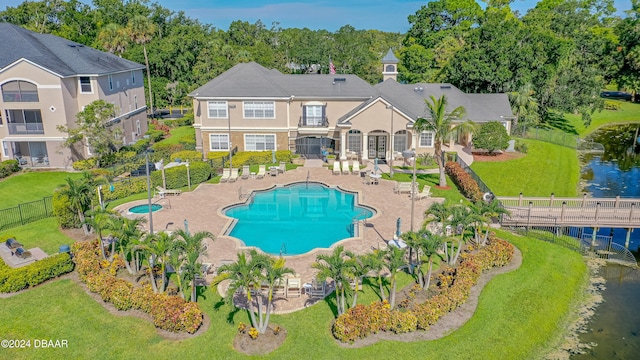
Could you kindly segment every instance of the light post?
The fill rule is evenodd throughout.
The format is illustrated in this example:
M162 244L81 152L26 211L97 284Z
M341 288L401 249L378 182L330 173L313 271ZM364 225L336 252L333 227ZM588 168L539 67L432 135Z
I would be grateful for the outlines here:
M191 189L190 172L190 165L188 160L187 158L186 164L187 172L188 187L189 191Z
M390 178L393 178L393 162L394 142L393 121L394 108L393 105L389 105L385 108L391 110L391 122L390 143L389 145L390 149L390 155L388 163L390 168Z
M151 190L150 174L149 165L149 150L148 148L145 152L146 174L147 187L148 197L148 206L149 224L150 234L153 234L153 226L152 211Z
M417 161L417 156L416 151L412 149L412 150L403 151L403 156L405 159L413 157L412 183L411 186L411 210L410 231L414 231L414 217L416 185L416 172L417 170L416 165Z
M230 110L236 108L236 105L228 105L228 137L229 157L229 170L231 173L232 165L232 151L231 132L231 121Z

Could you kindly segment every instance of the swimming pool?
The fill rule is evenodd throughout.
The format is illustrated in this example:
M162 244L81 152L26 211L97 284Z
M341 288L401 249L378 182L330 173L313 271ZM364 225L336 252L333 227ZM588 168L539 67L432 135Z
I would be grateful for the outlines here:
M149 212L149 208L148 204L143 204L145 205L140 205L134 206L128 209L129 213L140 214L146 214ZM162 205L158 204L152 204L152 212L155 212L161 209L162 209Z
M226 233L241 240L248 246L255 246L270 254L296 255L306 253L315 248L328 248L337 241L354 236L354 222L368 218L376 214L373 209L356 204L356 193L347 192L318 183L295 183L285 186L281 186L265 191L254 192L247 203L242 205L235 205L223 210L224 215L237 219Z

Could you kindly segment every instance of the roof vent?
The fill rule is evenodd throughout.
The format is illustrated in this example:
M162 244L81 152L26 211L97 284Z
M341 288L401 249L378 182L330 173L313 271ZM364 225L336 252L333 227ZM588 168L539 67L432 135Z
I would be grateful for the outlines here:
M332 81L337 82L346 82L346 78L334 78L334 80Z
M451 89L451 85L441 85L440 88L443 89Z
M74 44L68 44L69 47L75 48L77 46Z
M416 92L421 92L425 89L422 87L415 87L414 90Z

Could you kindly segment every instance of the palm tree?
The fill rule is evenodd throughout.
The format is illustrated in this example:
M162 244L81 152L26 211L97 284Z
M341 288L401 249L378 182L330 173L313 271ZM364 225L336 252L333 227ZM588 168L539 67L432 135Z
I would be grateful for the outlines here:
M358 294L359 290L359 285L363 277L372 269L368 267L365 254L361 256L355 256L352 258L353 262L353 266L351 275L355 285L354 288L354 293L351 307L355 307L357 303Z
M426 118L418 118L413 125L415 133L418 134L425 131L429 131L433 132L434 150L434 155L439 168L440 177L439 184L442 188L446 186L446 180L444 167L445 163L444 154L442 150L442 145L444 141L449 140L454 132L458 130L470 130L473 126L468 122L457 124L452 123L455 120L459 120L464 116L465 108L461 106L457 107L449 112L447 108L448 102L446 96L443 95L437 99L431 95L429 99L425 99L427 116Z
M433 202L425 212L424 216L425 220L423 226L424 227L433 222L440 224L441 230L440 228L440 232L444 230L444 225L446 221L449 217L451 215L449 207L444 203Z
M419 257L417 250L419 248L419 244L421 240L421 233L412 231L408 231L401 234L400 237L410 248L408 260L409 269L412 274L414 270L413 265L418 263ZM413 262L413 253L417 254L416 255L416 263ZM418 272L419 270L419 264L418 266Z
M170 251L172 247L176 237L173 233L171 234L164 232L159 232L154 235L152 242L148 245L151 249L154 256L154 263L159 261L161 268L161 276L162 284L159 290L162 294L166 291L167 285L166 266L168 262Z
M151 113L153 117L153 101L151 85L150 70L147 52L146 48L146 44L151 41L152 35L156 30L155 24L149 19L142 15L135 15L129 22L127 26L127 31L132 41L139 45L143 45L143 49L145 61L148 83L149 100Z
M535 92L531 83L527 83L517 91L511 92L508 95L513 113L514 113L515 117L512 125L515 130L520 119L523 123L532 124L536 124L539 120L539 107L537 99L534 96Z
M264 334L267 330L272 308L273 290L277 283L283 280L285 275L296 273L293 269L285 267L285 260L283 257L275 258L275 257L263 254L259 254L256 250L252 250L250 254L253 262L260 268L261 280L261 284L266 285L267 286L266 309L264 318L260 304L262 304L261 293L258 297L259 310L258 311L259 320L257 329L260 333Z
M451 249L448 253L449 262L450 266L455 264L461 252L462 247L465 241L465 235L467 235L467 231L470 224L474 222L475 219L473 214L470 209L463 205L456 205L451 207L451 216L448 222L451 225L456 229L456 234L459 235L457 249L454 255L454 240L451 241ZM446 244L445 242L445 254L447 254Z
M201 268L202 264L199 260L201 255L206 255L206 249L202 243L204 239L209 238L213 240L215 237L211 232L203 231L198 232L192 235L184 230L179 230L175 232L178 239L179 239L183 242L184 256L185 261L183 268L186 279L191 282L191 302L197 302L197 298L195 281L197 276L201 275Z
M142 233L139 226L147 220L143 218L139 218L131 219L119 217L114 225L113 232L116 237L120 254L124 262L128 272L132 275L136 273L128 260L129 256L127 255L131 255L131 262L136 262L135 253L138 248L138 244L137 243L141 237Z
M317 279L321 281L326 281L327 277L333 279L335 286L336 307L338 316L343 314L346 310L346 292L350 290L349 280L353 277L354 255L351 251L345 251L343 246L337 246L334 250L332 254L328 255L324 254L317 255L316 260L312 265L313 268L318 269Z
M168 253L167 258L167 264L171 266L175 272L176 278L176 284L178 288L180 294L183 299L185 299L184 289L182 285L184 276L181 268L184 261L184 253L179 242L174 241L171 246Z
M390 309L393 309L395 305L396 290L397 282L397 274L400 268L406 264L404 259L405 255L405 250L395 247L389 247L385 255L385 259L388 270L389 268L391 282L389 300L390 305Z
M99 33L97 39L101 47L111 53L117 54L121 57L129 43L129 37L126 29L115 23L110 23L103 27Z
M366 254L362 259L363 263L371 270L376 272L377 279L381 300L386 300L386 292L385 294L382 278L382 273L385 268L385 252L378 249L374 249L372 253Z
M92 190L85 178L75 180L70 177L64 180L67 182L67 186L63 187L60 191L60 193L69 199L71 207L76 211L84 232L87 236L89 232L84 213L88 208L91 202Z
M493 201L487 202L482 201L481 210L481 214L485 219L487 223L487 227L481 244L482 246L486 245L486 242L488 238L490 228L488 225L492 218L500 216L502 214L510 214L510 211L504 208L500 203L500 202L494 199Z
M233 305L233 298L235 293L240 291L245 293L248 306L247 310L249 314L252 325L257 328L259 326L256 320L251 290L257 284L259 287L260 275L258 270L255 266L255 262L248 261L245 253L239 253L237 262L220 266L218 270L218 275L213 281L211 286L215 286L225 280L231 280L227 290L225 299L228 303Z
M96 230L100 247L102 258L106 260L107 259L105 251L103 241L102 243L103 235L103 231L109 229L111 223L111 219L115 216L115 212L111 210L104 209L98 205L88 213L89 217L84 220L91 228Z
M426 229L422 229L417 232L409 231L401 234L401 238L412 248L413 248L416 255L416 261L417 262L413 263L411 257L409 260L409 265L410 269L416 276L419 284L422 289L424 286L423 278L424 278L422 267L422 260L419 252L423 250L426 237L429 233ZM413 268L414 263L417 273Z
M427 292L430 285L433 263L433 257L437 252L438 249L441 248L445 238L441 235L432 234L427 231L425 239L421 244L421 250L428 262L428 272L425 276L423 289L424 288Z

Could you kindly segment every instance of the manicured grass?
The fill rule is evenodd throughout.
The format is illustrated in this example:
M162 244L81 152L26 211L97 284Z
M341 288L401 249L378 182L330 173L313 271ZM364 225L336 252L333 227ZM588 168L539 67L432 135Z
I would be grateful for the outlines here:
M59 246L64 244L71 245L74 241L59 231L56 219L52 217L34 222L21 226L6 230L0 232L0 237L9 235L15 238L28 249L38 247L50 255L58 252Z
M614 100L606 100L621 104L621 110L605 110L592 114L591 124L586 127L583 123L580 115L566 114L564 115L576 129L581 136L582 137L605 125L619 123L640 122L640 103L632 103L628 101Z
M468 202L453 183L447 175L447 183L451 188L447 190L442 190L435 187L439 185L439 174L417 174L416 180L419 185L419 189L421 192L425 185L431 186L432 197L445 198L447 203L458 203L461 201ZM393 178L390 178L388 173L383 173L383 179L393 180L400 182L412 182L412 174L402 173L395 172Z
M81 177L82 173L56 172L26 172L14 175L0 182L0 209L17 206L19 204L31 201L39 200L47 196L52 196L55 189L60 186L66 184L65 179L69 177L76 179Z
M178 127L170 129L170 136L165 139L161 140L160 142L156 143L157 145L178 144L183 136L188 135L195 136L195 129L191 126L181 126L183 127Z
M532 140L521 140L528 145L528 152L523 158L500 162L474 162L471 167L489 187L499 196L516 196L521 192L526 196L548 196L552 193L559 197L573 197L577 195L579 176L579 165L576 150L549 143Z
M271 321L287 328L288 335L284 345L264 358L279 359L307 358L316 359L385 359L389 358L488 359L524 359L537 357L550 345L554 345L565 324L567 313L586 280L586 268L579 254L556 245L500 232L500 236L509 239L523 252L523 266L515 271L495 277L482 292L477 310L471 319L462 328L439 340L408 343L385 341L361 348L349 349L341 347L331 338L330 329L333 315L329 300L293 314L273 316ZM236 359L247 358L231 348L238 321L249 323L245 312L230 313L230 308L220 302L219 296L207 289L200 305L210 318L211 324L207 332L197 337L180 341L167 340L159 337L150 322L132 317L112 316L69 279L52 282L7 299L0 299L0 331L5 339L66 339L70 343L67 349L3 349L3 356L12 359L30 359L36 357L56 358L138 359L142 353L151 358ZM375 294L367 293L360 296L368 301L375 299Z

